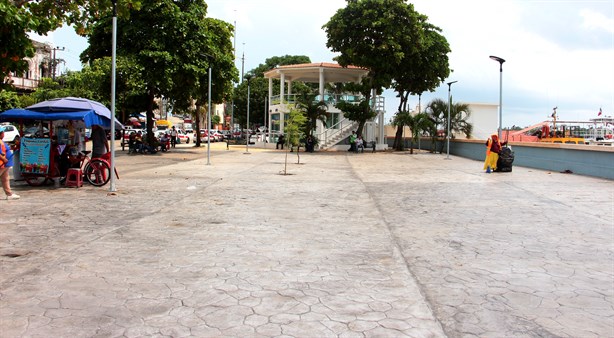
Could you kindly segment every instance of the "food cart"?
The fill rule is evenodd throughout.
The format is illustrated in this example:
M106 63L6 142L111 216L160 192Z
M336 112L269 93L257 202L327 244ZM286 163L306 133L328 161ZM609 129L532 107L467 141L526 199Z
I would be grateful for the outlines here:
M19 149L19 166L21 174L28 184L35 186L44 184L51 179L59 179L65 175L65 168L60 168L59 160L64 157L70 167L79 166L82 159L81 152L85 149L84 144L85 128L90 128L94 125L99 125L106 129L110 129L110 111L108 117L94 109L64 108L59 107L51 108L37 108L38 104L24 109L11 109L0 113L0 121L18 122L22 131L25 123L36 123L42 132L44 125L49 131L48 136L43 133L30 135L23 135ZM115 120L116 126L123 128L121 124Z

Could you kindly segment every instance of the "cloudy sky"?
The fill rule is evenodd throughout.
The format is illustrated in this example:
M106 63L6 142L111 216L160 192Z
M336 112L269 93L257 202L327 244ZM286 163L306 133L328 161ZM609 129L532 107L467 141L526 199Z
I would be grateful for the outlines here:
M463 0L412 0L417 11L428 16L431 23L441 28L451 47L450 64L453 71L447 81L459 81L451 87L454 101L499 104L499 64L488 57L494 54L506 60L503 66L503 126L526 126L546 119L557 105L559 118L567 120L584 120L595 117L601 107L604 115L614 116L614 0L551 1L517 0ZM313 62L332 61L335 54L326 48L326 37L322 27L337 10L345 6L345 0L208 0L208 15L237 25L236 45L237 55L237 67L241 69L242 55L246 72L273 56L290 55L308 55ZM67 61L66 68L74 70L80 69L78 54L88 45L83 39L75 38L70 28L63 28L43 38L57 46L65 46L67 51L57 54ZM434 98L447 99L448 86L444 84L432 93L422 95L422 106ZM389 91L386 95L387 121L394 113L399 105L394 93ZM418 97L410 100L412 107L418 105Z

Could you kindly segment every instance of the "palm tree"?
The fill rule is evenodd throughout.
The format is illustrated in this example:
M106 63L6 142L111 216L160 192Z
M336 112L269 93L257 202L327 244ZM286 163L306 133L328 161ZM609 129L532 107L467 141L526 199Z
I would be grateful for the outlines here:
M443 135L444 139L447 138L448 103L444 100L440 99L435 99L427 105L425 111L437 128L437 132L431 134L433 144L435 144L436 137L439 135ZM462 132L468 138L470 137L474 127L470 123L466 122L472 112L467 104L461 103L452 103L450 107L450 129L452 133L451 138L454 138L454 133ZM442 143L440 153L443 149L443 143ZM451 98L449 102L453 102Z
M313 93L303 94L297 98L297 108L304 112L307 121L304 126L305 130L305 136L313 136L313 132L316 128L317 122L319 120L326 124L326 119L328 115L327 110L327 104L323 100L319 101L316 100L317 94Z
M428 131L432 129L433 123L429 117L426 113L411 114L411 113L407 111L403 111L397 113L393 119L392 124L398 127L401 126L398 130L402 130L404 126L408 126L411 132L412 136L412 141L410 145L410 153L413 154L413 147L414 143L417 143L420 136L424 131ZM399 142L395 148L397 150L403 150L403 142Z
M408 125L412 133L412 141L410 151L413 155L413 144L418 142L421 135L424 131L428 131L433 129L433 123L429 118L428 114L422 112L413 116L411 120L407 121L410 123Z
M393 118L392 125L396 126L397 128L395 139L395 143L393 145L394 150L403 151L404 149L404 141L402 141L403 131L404 127L409 125L412 118L412 116L410 112L406 110L398 111Z

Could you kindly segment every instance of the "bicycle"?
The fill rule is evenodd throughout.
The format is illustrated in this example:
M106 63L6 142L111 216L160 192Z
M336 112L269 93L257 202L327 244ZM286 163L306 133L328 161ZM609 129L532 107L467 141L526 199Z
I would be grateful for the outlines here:
M91 184L95 186L102 186L108 183L110 179L110 165L106 158L107 156L110 161L110 153L108 153L99 158L91 158L87 155L91 152L87 151L82 151L80 155L82 160L81 168L84 178ZM117 170L115 170L115 173L118 178Z
M95 186L103 186L109 182L110 178L110 153L105 154L101 157L95 158L91 158L87 155L92 151L82 151L74 155L67 156L69 166L68 170L72 168L80 168L82 173L82 178ZM27 175L24 177L27 183L31 186L41 186L48 182L51 179L60 178L60 181L65 181L67 177L61 177L55 170L55 175L51 173L46 175ZM116 167L114 169L116 177L119 178Z

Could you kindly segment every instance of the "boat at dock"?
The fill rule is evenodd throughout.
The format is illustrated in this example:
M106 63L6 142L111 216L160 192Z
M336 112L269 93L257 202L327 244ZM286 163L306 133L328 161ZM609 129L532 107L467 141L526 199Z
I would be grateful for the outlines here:
M607 116L590 119L587 121L557 120L556 112L551 115L552 119L535 124L520 130L508 130L503 136L505 140L513 142L533 142L554 143L577 144L614 146L614 118Z

